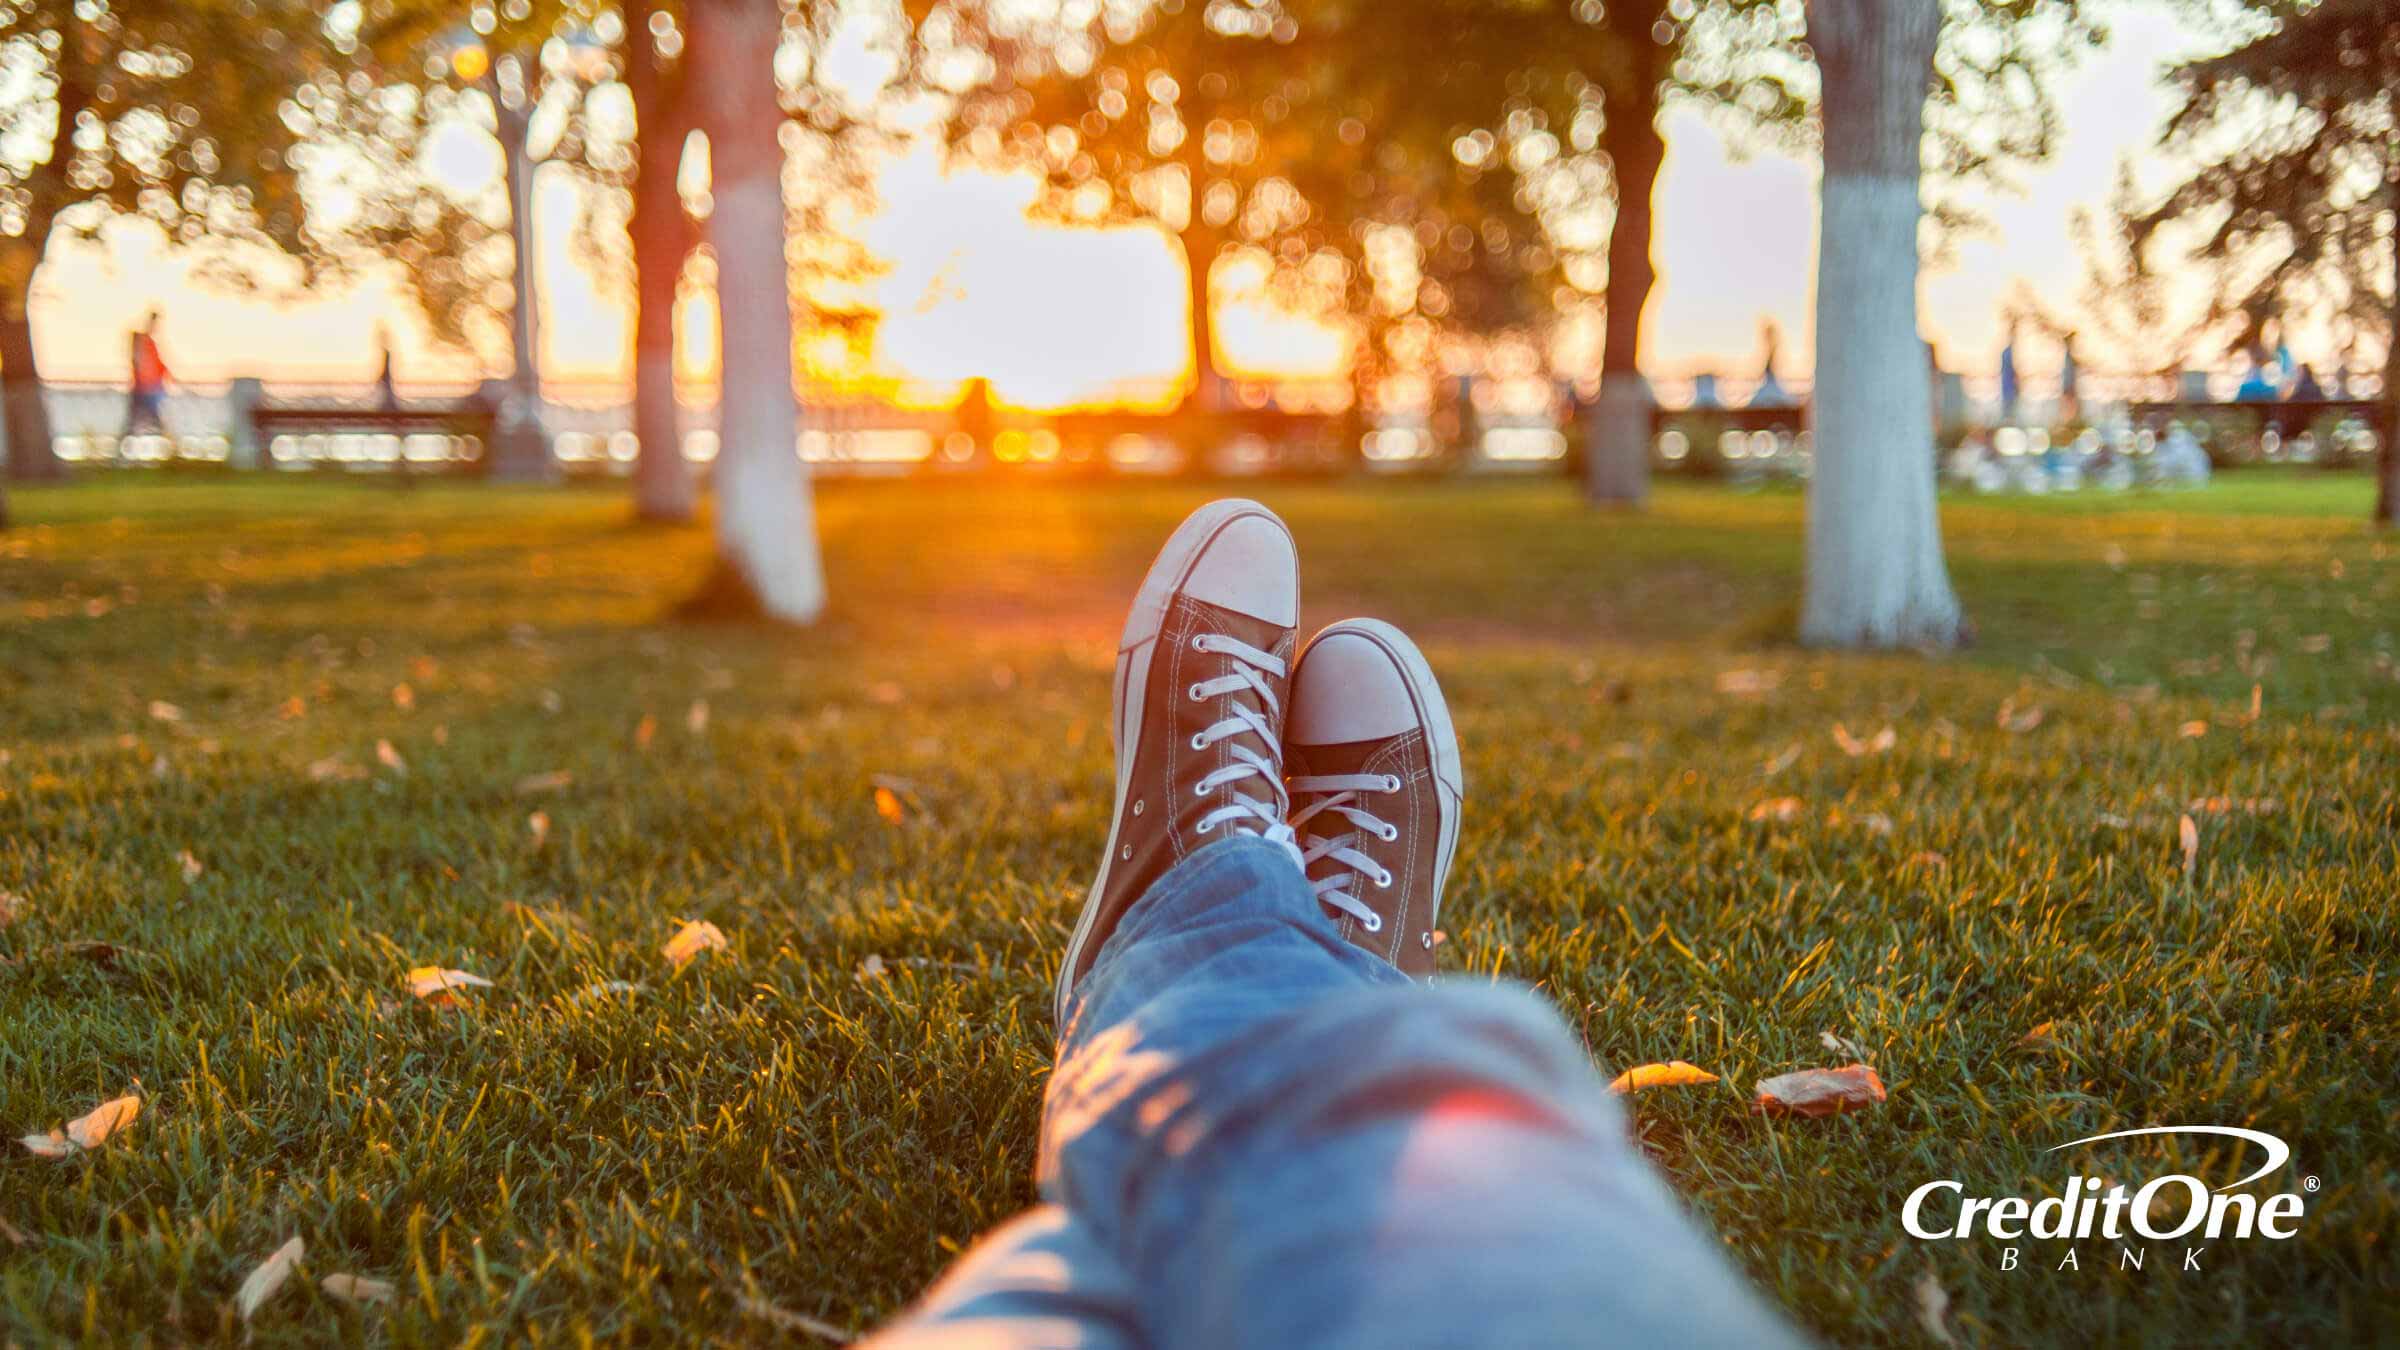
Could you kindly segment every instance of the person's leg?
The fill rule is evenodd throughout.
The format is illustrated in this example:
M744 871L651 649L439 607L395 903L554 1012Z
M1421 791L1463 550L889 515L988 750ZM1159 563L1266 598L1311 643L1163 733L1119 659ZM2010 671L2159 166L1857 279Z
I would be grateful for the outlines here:
M1131 1282L1115 1259L1084 1226L1061 1207L1044 1204L979 1240L907 1314L863 1343L875 1350L933 1350L938 1347L975 1347L979 1350L1137 1350L1142 1345Z

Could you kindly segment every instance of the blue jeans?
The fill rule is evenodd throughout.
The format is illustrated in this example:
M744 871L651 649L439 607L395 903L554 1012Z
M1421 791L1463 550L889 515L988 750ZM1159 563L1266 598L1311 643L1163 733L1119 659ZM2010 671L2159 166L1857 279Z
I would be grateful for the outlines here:
M1257 838L1216 841L1176 865L1125 915L1080 986L1047 1095L1038 1177L1044 1203L977 1244L920 1303L872 1340L877 1347L1276 1347L1798 1345L1797 1337L1759 1302L1642 1160L1586 1053L1547 1004L1521 990L1463 983L1427 990L1340 937L1286 850Z

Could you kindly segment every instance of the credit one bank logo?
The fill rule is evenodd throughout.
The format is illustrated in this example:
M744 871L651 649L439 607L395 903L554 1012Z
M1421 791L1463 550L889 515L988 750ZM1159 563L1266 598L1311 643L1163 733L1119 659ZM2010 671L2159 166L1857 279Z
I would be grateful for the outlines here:
M2052 1153L2115 1140L2158 1135L2218 1136L2235 1140L2256 1151L2256 1169L2213 1192L2200 1178L2179 1172L2152 1177L2134 1186L2072 1172L2055 1192L2032 1196L1972 1196L1963 1181L1939 1178L1916 1187L1905 1200L1900 1218L1909 1235L1925 1241L1961 1241L2101 1243L2115 1245L2118 1268L2142 1270L2151 1252L2143 1243L2183 1243L2180 1270L2198 1270L2205 1243L2228 1240L2287 1240L2295 1236L2307 1209L2305 1195L2320 1188L2316 1177L2303 1178L2301 1190L2272 1193L2241 1189L2283 1170L2292 1153L2282 1138L2259 1131L2227 1126L2185 1125L2149 1127L2098 1134L2051 1147ZM2081 1270L2085 1258L2075 1245L2044 1250L2039 1264L2054 1270ZM1997 1263L2002 1270L2030 1264L2019 1246L2000 1247Z

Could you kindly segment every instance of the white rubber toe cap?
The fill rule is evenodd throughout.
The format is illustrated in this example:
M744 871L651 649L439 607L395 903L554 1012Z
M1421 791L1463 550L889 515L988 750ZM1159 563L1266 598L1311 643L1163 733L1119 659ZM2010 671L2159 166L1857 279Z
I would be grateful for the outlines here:
M1310 646L1306 654L1306 678L1298 682L1286 729L1287 742L1301 745L1333 745L1392 737L1417 727L1420 715L1402 669L1383 646L1365 635L1337 630L1327 633Z
M1196 563L1181 590L1193 598L1282 627L1296 626L1298 615L1297 556L1290 532L1273 515L1243 515L1218 531Z

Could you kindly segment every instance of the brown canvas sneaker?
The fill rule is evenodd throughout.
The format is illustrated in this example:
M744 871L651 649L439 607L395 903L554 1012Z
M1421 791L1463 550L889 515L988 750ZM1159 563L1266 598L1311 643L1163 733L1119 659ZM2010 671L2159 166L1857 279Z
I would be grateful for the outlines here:
M1188 853L1228 833L1254 833L1290 841L1280 746L1298 612L1297 555L1289 530L1272 512L1254 502L1235 499L1211 503L1188 518L1168 541L1144 581L1122 635L1116 666L1112 733L1116 754L1116 792L1108 846L1062 964L1055 988L1054 1015L1063 1027L1075 987L1124 913L1160 876Z
M1440 898L1456 845L1463 798L1463 772L1453 725L1433 674L1413 642L1388 623L1353 618L1330 626L1313 637L1296 666L1285 750L1295 829L1318 900L1339 920L1343 936L1420 979L1433 971Z

